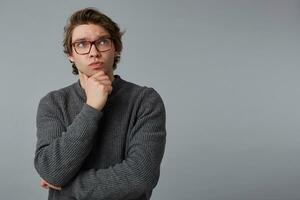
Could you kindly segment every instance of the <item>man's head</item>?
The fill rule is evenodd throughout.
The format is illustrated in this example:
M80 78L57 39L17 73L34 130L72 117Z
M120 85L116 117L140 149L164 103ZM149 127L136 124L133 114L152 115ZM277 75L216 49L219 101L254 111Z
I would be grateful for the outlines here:
M86 8L73 13L64 29L64 42L63 40L64 51L72 63L73 74L78 74L78 70L87 74L87 75L91 75L99 69L115 70L120 59L120 54L122 50L122 43L121 39L122 33L119 28L118 25L105 15L93 8ZM87 49L85 52L79 49L86 46L87 44ZM110 48L107 46L111 45Z

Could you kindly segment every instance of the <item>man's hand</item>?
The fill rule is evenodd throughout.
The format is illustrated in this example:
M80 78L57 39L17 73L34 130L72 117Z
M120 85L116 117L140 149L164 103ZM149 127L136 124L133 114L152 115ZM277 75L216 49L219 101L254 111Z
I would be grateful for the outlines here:
M45 189L49 189L50 188L56 190L61 190L61 187L57 187L50 184L44 180L42 179L40 183L40 186L44 188Z
M86 95L87 99L86 103L92 107L100 111L102 110L106 103L108 96L112 91L112 83L108 76L102 71L99 72L89 77L85 74L80 72L80 76L82 81L82 85L85 90Z

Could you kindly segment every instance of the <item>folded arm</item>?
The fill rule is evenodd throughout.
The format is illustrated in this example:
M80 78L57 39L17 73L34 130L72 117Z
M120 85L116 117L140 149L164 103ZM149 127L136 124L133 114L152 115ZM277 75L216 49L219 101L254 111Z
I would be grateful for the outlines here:
M161 162L164 152L166 138L165 121L165 111L163 103L157 93L153 90L149 90L144 96L145 101L142 107L139 111L136 122L127 139L129 143L127 143L125 160L122 162L106 169L92 169L80 172L69 184L62 188L61 193L64 195L74 197L77 199L130 199L137 198L144 194L150 194L157 183L159 176Z
M41 177L49 183L58 187L64 186L67 183L77 174L83 162L90 152L93 145L93 139L98 127L97 126L99 120L100 120L102 113L85 104L80 112L69 127L65 127L60 111L57 107L45 99L42 99L39 105L37 116L37 144L34 162L35 167Z

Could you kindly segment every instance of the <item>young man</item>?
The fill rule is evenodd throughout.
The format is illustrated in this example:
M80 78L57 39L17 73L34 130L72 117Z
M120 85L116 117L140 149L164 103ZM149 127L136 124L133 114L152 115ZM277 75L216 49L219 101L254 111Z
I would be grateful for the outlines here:
M34 162L35 167L42 179L41 186L49 190L49 199L62 200L73 199L134 199L139 200L150 199L151 194L158 181L161 161L164 153L166 136L165 123L165 110L162 99L154 89L146 87L142 87L126 81L113 73L119 60L122 48L121 33L118 25L109 18L95 9L89 8L74 12L65 28L64 50L72 64L73 73L79 75L79 81L69 86L49 93L40 100L37 115L37 144Z

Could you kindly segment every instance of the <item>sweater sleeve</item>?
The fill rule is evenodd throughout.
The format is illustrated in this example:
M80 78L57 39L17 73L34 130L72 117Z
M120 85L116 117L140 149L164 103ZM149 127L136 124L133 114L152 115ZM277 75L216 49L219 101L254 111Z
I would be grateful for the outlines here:
M35 168L41 177L48 182L56 186L63 186L71 180L78 172L84 160L88 155L92 147L93 139L97 129L97 123L101 117L102 113L85 104L83 106L80 112L69 126L65 127L62 114L59 108L49 96L45 96L40 102L37 114L37 143L34 161Z
M147 89L143 96L142 103L138 112L138 116L134 125L128 137L129 143L126 149L126 157L122 162L106 169L92 169L85 171L79 173L70 183L63 187L61 191L63 195L70 196L79 199L96 199L100 200L105 199L112 199L116 200L121 199L134 199L146 194L150 196L153 189L156 185L159 177L161 161L164 153L166 137L165 120L165 109L162 101L159 95L152 89Z

